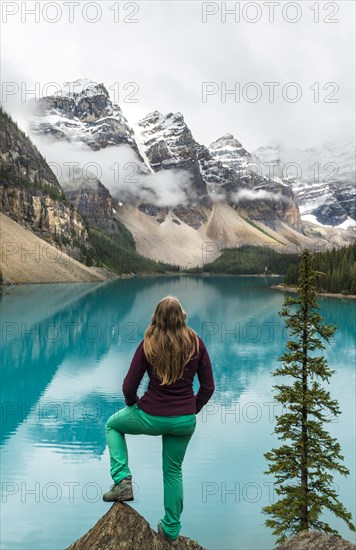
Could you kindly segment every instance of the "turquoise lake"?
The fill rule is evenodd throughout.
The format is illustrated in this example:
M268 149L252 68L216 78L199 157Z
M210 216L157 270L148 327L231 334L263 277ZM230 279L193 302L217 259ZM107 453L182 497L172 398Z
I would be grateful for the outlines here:
M275 415L283 410L273 399L273 385L281 381L269 373L282 363L276 359L284 351L288 335L278 311L282 308L284 293L270 287L283 277L202 277L177 275L172 277L148 277L113 280L107 283L24 285L5 289L1 298L1 388L2 408L1 431L1 549L62 550L90 529L110 507L100 498L112 483L104 427L107 418L124 404L121 388L133 354L142 338L157 301L169 294L177 295L187 313L187 322L203 337L212 362L216 386L212 399L199 415L196 430L188 447L183 467L185 495L181 534L195 539L208 550L272 549L276 540L264 523L268 516L262 513L262 507L278 498L273 489L273 478L263 473L268 467L262 453L282 444L273 433ZM333 398L338 400L342 414L325 426L338 441L351 475L334 477L341 501L355 518L355 425L356 301L318 296L324 322L337 324L338 329L324 352L330 367L335 370L328 388ZM163 485L161 469L161 437L127 435L129 462L133 475L135 499L131 504L155 528L163 513ZM341 520L326 511L323 517L346 539L355 542L355 536ZM141 396L148 382L145 376L138 392Z

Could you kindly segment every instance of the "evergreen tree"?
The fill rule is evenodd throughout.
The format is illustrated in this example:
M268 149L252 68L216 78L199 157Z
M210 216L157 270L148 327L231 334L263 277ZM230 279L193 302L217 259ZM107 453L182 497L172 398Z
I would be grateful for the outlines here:
M283 496L280 500L263 508L263 513L272 515L273 519L266 519L265 524L273 529L273 534L278 536L277 544L283 541L302 530L315 530L337 535L338 532L319 519L325 507L346 522L351 531L355 531L352 516L338 499L337 493L332 486L333 477L329 472L334 470L345 476L349 474L349 470L340 462L344 459L340 452L340 445L323 427L324 423L331 422L330 414L335 415L341 414L338 404L315 378L328 382L333 372L327 365L326 359L321 356L312 356L311 352L326 348L319 337L328 342L338 326L322 324L322 318L314 309L320 309L316 302L315 279L323 274L312 269L313 256L306 248L300 255L298 275L298 291L295 298L286 297L279 315L286 318L285 325L291 330L290 339L286 345L289 351L282 354L277 360L283 361L283 366L272 372L273 376L283 375L291 377L293 381L290 385L284 384L273 386L279 391L276 400L287 408L287 412L276 418L276 426L274 431L282 441L287 441L282 446L263 455L269 462L269 469L263 473L276 475L276 493ZM289 305L300 306L294 313L290 311Z

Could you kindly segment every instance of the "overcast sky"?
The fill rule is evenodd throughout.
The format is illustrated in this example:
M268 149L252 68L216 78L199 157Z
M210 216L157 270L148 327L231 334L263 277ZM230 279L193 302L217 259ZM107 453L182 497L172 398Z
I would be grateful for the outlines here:
M276 141L288 146L305 147L335 140L352 140L354 133L354 41L354 15L355 5L354 1L336 2L275 2L273 23L271 2L243 2L225 2L226 8L240 9L240 22L235 20L235 15L227 15L224 23L223 2L170 1L116 2L112 0L98 3L82 0L74 9L74 21L70 23L70 9L61 2L40 2L39 22L24 11L33 7L35 2L3 2L2 14L1 63L3 88L13 81L31 91L37 81L41 96L48 82L56 82L60 87L66 81L87 78L104 83L113 99L115 87L119 92L119 104L131 124L152 110L182 112L196 140L206 145L227 132L232 133L249 151ZM21 93L5 97L3 92L2 104L21 124ZM224 84L230 91L240 85L240 95L222 95ZM274 101L269 102L271 87L266 82L276 82ZM298 102L291 102L297 92L303 94ZM4 10L18 12L7 17ZM205 88L209 92L204 101L202 93ZM259 101L253 102L257 94L261 94ZM88 22L94 20L100 10L97 22ZM202 22L204 9L206 22Z

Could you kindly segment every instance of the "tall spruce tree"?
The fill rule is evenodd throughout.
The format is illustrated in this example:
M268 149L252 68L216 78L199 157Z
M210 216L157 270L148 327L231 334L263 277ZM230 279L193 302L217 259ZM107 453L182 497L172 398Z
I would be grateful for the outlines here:
M274 431L282 441L286 442L280 447L263 454L270 466L264 474L274 474L276 479L275 486L276 493L283 496L280 500L262 508L263 513L271 515L273 519L264 520L267 527L273 528L273 534L279 537L277 543L283 542L290 536L304 530L315 530L337 535L337 531L319 519L325 507L346 522L351 531L355 531L352 516L338 499L338 495L333 485L333 477L330 472L335 471L346 476L350 472L341 462L344 458L340 452L340 444L323 428L323 424L333 420L330 415L339 415L341 411L336 400L331 399L330 393L314 378L329 382L330 376L335 372L328 367L326 359L321 356L312 356L311 352L325 348L319 336L328 342L338 326L322 324L322 316L315 311L317 307L315 281L322 273L312 269L314 255L305 248L299 256L297 297L286 297L279 315L286 318L284 325L290 329L290 338L285 346L289 351L282 354L277 360L283 361L283 366L272 372L273 376L291 376L291 383L272 386L279 392L274 399L288 409L284 413L277 417ZM300 306L293 312L289 310L292 305Z

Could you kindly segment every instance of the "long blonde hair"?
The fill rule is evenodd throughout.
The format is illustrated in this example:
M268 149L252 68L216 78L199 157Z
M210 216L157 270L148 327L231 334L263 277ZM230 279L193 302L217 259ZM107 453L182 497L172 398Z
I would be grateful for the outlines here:
M186 314L177 298L173 296L165 296L157 305L152 317L151 323L145 331L143 347L145 355L148 361L153 367L157 376L161 381L160 385L171 384L182 378L185 366L193 356L195 352L198 353L199 349L199 340L197 335L194 330L187 326L185 322Z

